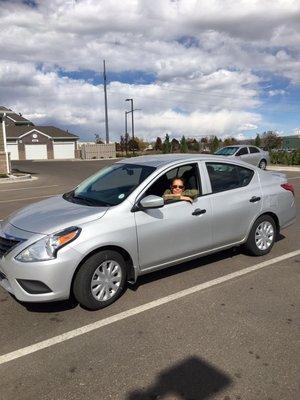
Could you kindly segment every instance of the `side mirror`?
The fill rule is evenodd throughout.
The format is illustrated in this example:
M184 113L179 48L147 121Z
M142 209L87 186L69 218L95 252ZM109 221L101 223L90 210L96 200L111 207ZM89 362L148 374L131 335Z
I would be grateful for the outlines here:
M160 208L164 206L164 199L161 197L153 195L149 195L145 197L140 201L140 205L142 209L155 208Z

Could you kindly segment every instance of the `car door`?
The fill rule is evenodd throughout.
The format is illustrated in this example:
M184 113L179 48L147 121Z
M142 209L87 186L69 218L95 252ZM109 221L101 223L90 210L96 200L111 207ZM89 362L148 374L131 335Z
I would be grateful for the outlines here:
M251 163L252 164L257 166L262 158L261 153L259 149L253 146L249 146L249 151L250 155Z
M212 245L212 228L211 223L212 217L210 200L205 197L201 196L201 184L198 180L199 190L199 195L192 204L186 201L177 201L169 204L165 204L162 208L154 209L140 210L135 212L135 218L138 242L139 258L139 262L141 270L163 266L181 259L183 260L195 254L211 249ZM152 185L157 195L157 186L158 179L165 180L167 173L163 173ZM168 171L169 176L178 176L178 173L174 173L174 167ZM152 194L150 186L141 197L148 194ZM198 165L196 162L194 165L199 179L199 172ZM186 167L186 165L181 165L181 167Z
M209 178L211 195L206 196L211 200L211 209L213 217L212 222L212 228L214 247L220 247L239 242L244 239L248 232L254 221L260 213L262 205L261 196L262 198L261 188L257 172L255 170L234 164L213 162L206 162L207 171Z
M251 163L251 158L247 147L243 147L239 149L235 155L237 158L245 162Z

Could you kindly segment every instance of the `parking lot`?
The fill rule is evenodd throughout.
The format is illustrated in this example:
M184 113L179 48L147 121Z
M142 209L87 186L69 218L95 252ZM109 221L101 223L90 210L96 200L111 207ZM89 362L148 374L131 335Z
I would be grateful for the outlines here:
M96 312L87 312L71 301L45 304L20 304L0 287L0 399L97 399L148 400L153 399L203 400L210 399L233 400L295 400L300 398L299 377L299 307L300 225L299 220L283 232L269 255L259 258L247 256L238 248L228 250L144 276L110 307ZM107 161L55 161L49 162L15 162L14 167L33 174L37 179L30 182L0 184L0 219L29 203L69 190L82 180L107 164ZM300 172L288 172L289 182L295 186L298 214L300 193Z

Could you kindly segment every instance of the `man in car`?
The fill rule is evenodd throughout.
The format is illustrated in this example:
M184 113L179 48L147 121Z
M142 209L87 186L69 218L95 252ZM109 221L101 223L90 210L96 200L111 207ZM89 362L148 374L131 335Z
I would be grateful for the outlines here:
M198 197L198 190L194 189L185 189L185 183L183 179L178 177L175 177L172 181L171 188L166 190L163 195L165 202L171 201L187 201L191 203L195 200L194 199Z

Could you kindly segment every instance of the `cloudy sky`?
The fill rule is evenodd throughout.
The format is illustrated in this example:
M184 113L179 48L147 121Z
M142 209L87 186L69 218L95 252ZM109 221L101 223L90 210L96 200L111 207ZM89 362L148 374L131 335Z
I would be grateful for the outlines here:
M109 124L111 140L118 139L124 131L124 111L130 107L125 98L133 98L135 109L135 126L137 135L150 140L166 133L176 138L182 135L198 137L215 134L220 136L253 137L256 133L271 129L287 134L300 132L300 0L294 0L60 0L0 0L0 104L21 113L36 124L53 124L77 134L84 140L93 140L96 134L105 137L102 59L106 59L108 84Z

